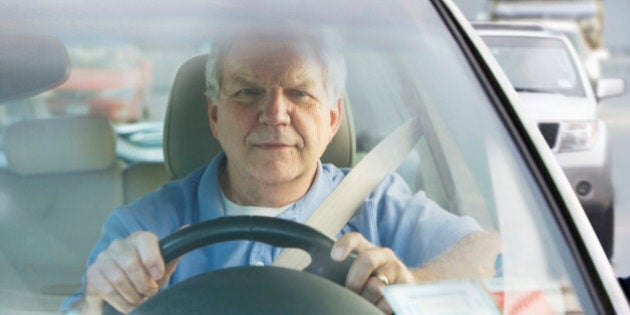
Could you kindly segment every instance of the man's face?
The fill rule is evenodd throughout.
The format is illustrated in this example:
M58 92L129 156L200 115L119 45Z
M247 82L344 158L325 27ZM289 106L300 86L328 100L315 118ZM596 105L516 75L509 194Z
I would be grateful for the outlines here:
M240 41L232 46L223 62L220 92L216 104L209 104L209 115L212 132L220 142L228 158L228 170L231 179L242 180L244 184L258 183L266 185L289 184L300 179L311 180L316 171L317 162L337 130L341 117L341 100L336 100L332 103L326 91L321 65L313 58L308 49L297 49L286 44L278 45L271 43Z

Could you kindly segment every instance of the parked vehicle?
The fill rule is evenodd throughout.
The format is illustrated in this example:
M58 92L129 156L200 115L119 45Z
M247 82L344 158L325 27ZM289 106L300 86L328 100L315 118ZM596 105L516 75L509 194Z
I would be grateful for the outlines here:
M407 122L418 128L420 134L397 172L408 185L410 195L427 197L454 215L469 216L500 240L501 250L487 279L470 279L467 275L437 282L387 286L386 298L396 314L448 312L462 314L522 313L595 314L630 313L630 307L576 195L534 121L484 43L450 0L402 1L223 1L111 0L94 6L92 1L69 2L5 0L0 6L0 22L26 33L51 34L67 44L86 38L106 48L113 42L132 42L148 56L155 56L181 66L177 72L153 62L153 72L159 82L172 82L171 95L163 108L165 114L162 164L140 158L131 161L116 155L116 142L126 139L154 150L159 127L144 126L124 128L110 118L71 114L34 119L15 110L0 130L6 163L0 166L0 314L58 314L61 301L81 287L87 257L100 234L102 224L113 208L132 201L137 192L158 189L164 180L153 176L156 170L177 179L204 165L219 149L209 130L204 78L205 57L196 50L232 28L277 26L278 22L329 31L339 37L347 65L345 131L336 135L344 140L330 147L322 162L351 168L380 141ZM314 313L310 307L344 304L358 312L363 309L355 294L328 279L281 268L246 266L231 274L219 291L237 288L234 313L264 313L268 306L306 307L290 313ZM207 304L215 294L196 297L192 291L172 303L158 295L150 300L162 309L195 314L194 305L202 305L203 314L215 308ZM26 85L24 76L37 72L31 60L45 60L51 51L31 49L31 58L15 58L8 62L25 74L5 77L0 70L1 87ZM255 306L243 295L253 288L272 293ZM190 133L174 137L171 118L183 113L186 118L179 126ZM20 107L15 95L0 98L0 106ZM274 274L277 281L257 281L252 274ZM25 104L48 96L42 94L23 100ZM325 284L297 289L296 283ZM577 141L585 131L568 133ZM31 88L38 91L58 81ZM403 216L418 209L411 207L401 212ZM302 294L295 298L286 298L287 293ZM569 142L573 146L582 145L581 141Z
M521 0L494 0L489 12L488 20L498 22L513 22L542 24L552 30L564 33L570 39L580 56L593 83L601 76L601 63L608 59L609 53L603 42L603 26L604 12L602 0L553 0L543 1Z
M571 20L560 20L544 19L542 20L532 20L533 23L540 24L551 31L554 31L566 35L569 40L574 47L578 54L592 83L596 84L597 80L602 77L602 64L608 60L610 55L607 49L602 45L600 45L596 48L592 47L588 42L581 29L577 21Z
M68 49L70 58L73 65L68 80L48 94L44 101L52 115L81 115L88 114L94 117L104 117L118 123L134 122L140 120L145 113L147 105L147 98L152 79L151 65L137 48L132 45L114 43L107 46L93 46L93 44L72 44Z
M596 82L598 90L594 92L579 56L565 35L551 31L537 24L493 23L476 23L475 28L484 40L516 90L532 118L537 122L539 130L554 153L569 180L588 216L608 256L612 257L614 230L614 191L612 181L612 166L610 142L605 123L598 118L598 102L605 98L622 94L624 90L624 83L618 79L601 78Z
M596 49L601 48L603 40L602 34L603 30L604 9L603 0L548 0L544 1L530 0L493 0L489 12L489 20L501 22L510 21L512 22L538 20L567 21L572 21L577 23L583 36L586 40L591 49Z

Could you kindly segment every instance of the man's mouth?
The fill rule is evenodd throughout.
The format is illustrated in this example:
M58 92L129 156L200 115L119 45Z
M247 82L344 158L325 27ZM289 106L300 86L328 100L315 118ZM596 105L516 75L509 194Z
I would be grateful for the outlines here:
M293 147L293 145L280 141L265 141L267 142L263 142L255 144L255 146L262 149L271 150L278 150Z
M302 143L299 137L289 132L285 132L283 133L276 130L266 131L250 133L247 137L246 142L253 147L258 148L264 150L280 150L292 148L300 148Z

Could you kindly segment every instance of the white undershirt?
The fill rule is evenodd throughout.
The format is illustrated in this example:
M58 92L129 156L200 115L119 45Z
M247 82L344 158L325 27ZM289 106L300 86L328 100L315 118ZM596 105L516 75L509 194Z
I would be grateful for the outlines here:
M239 205L229 200L221 190L221 195L223 199L225 207L226 216L249 215L264 216L271 217L275 217L293 205L293 203L278 208L272 207L245 206Z

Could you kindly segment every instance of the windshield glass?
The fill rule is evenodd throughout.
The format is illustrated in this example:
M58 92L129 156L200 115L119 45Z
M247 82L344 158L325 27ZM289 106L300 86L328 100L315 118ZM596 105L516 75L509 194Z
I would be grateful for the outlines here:
M64 300L84 288L88 257L101 236L103 223L116 207L123 212L148 199L136 199L148 194L155 197L172 176L165 170L163 146L177 142L164 136L163 122L178 108L166 110L177 71L186 60L208 53L224 30L239 27L246 21L255 27L275 26L278 14L303 27L323 29L338 38L347 69L344 95L351 131L353 158L349 166L355 165L382 140L404 123L416 118L420 135L397 171L406 194L422 200L429 199L442 211L460 217L498 240L498 250L489 258L490 267L481 279L465 273L427 284L466 289L472 280L474 294L492 311L512 314L534 299L552 313L564 314L594 311L586 286L550 204L507 125L513 125L498 113L482 80L443 19L428 0L401 3L357 2L310 4L307 10L290 10L280 4L265 6L254 1L241 5L217 1L189 1L177 4L167 1L152 1L146 6L117 0L96 9L84 4L12 1L13 8L0 14L0 19L24 32L51 34L67 44L73 66L68 83L32 98L0 104L0 132L2 136L0 176L0 313L58 313ZM583 95L575 70L561 42L555 40L491 38L488 42L517 89ZM398 248L420 267L451 247L446 246L434 255L424 255L423 249L442 242L438 236ZM401 207L396 216L401 230L423 220L416 218L419 207ZM465 296L440 295L455 300L444 304L455 308L468 304ZM203 88L194 97L202 97L201 113L208 114ZM159 212L154 222L175 219L166 212ZM210 134L207 117L203 117L200 129ZM200 146L194 136L178 140ZM190 217L201 217L212 209L203 208ZM381 246L388 245L390 235L380 235ZM485 254L485 249L471 248L472 256ZM179 228L160 230L164 237ZM207 200L202 189L195 196ZM153 203L157 210L169 203Z
M571 57L564 43L558 39L534 37L502 36L486 36L484 39L497 60L517 91L523 92L546 93L556 93L570 96L585 97L584 88Z

